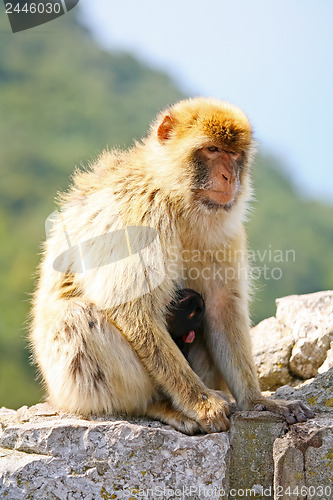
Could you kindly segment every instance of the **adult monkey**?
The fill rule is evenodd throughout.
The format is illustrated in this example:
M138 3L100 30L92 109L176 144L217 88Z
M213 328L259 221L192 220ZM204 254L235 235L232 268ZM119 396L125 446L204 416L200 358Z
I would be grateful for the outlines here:
M45 381L51 401L60 409L85 414L97 413L147 415L161 420L186 433L223 431L229 428L229 404L218 390L224 388L225 382L241 408L267 410L284 415L289 423L305 420L313 415L301 402L272 401L261 396L251 350L249 334L248 289L246 274L246 236L242 224L250 191L250 165L253 146L251 127L246 116L239 108L217 100L198 98L180 102L159 116L148 137L128 151L105 151L89 171L76 173L70 190L62 199L61 214L46 245L39 283L34 299L32 332L31 336L35 357ZM165 264L165 276L162 282L149 293L135 299L115 305L113 282L118 279L120 287L127 285L123 275L115 276L113 267L104 265L116 240L97 240L111 230L116 209L124 226L148 226L158 231ZM190 367L166 330L166 306L180 285L194 289L202 295L207 306L203 335L197 335L189 350ZM73 251L61 272L53 267L56 260L69 241L74 245L85 240L96 265L85 272L78 272L77 254ZM181 261L186 253L186 262Z

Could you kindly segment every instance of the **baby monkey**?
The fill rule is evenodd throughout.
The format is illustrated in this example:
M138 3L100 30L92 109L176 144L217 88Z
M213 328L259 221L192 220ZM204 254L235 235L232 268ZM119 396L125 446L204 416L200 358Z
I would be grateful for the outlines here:
M188 362L188 351L189 345L194 341L196 333L204 317L205 311L205 304L201 295L193 290L188 288L178 289L175 299L168 304L166 317L167 321L168 330L171 336L187 360Z

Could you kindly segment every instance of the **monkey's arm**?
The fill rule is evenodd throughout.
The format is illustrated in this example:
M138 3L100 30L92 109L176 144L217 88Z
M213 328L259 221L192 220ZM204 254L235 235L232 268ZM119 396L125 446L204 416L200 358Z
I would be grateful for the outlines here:
M227 402L205 386L193 371L167 331L162 316L158 317L155 306L146 303L154 298L149 296L144 298L144 305L141 299L133 303L118 307L113 316L122 333L135 351L157 387L166 397L170 399L174 408L182 412L188 417L196 421L204 432L214 432L229 429L229 423L227 416L229 412L229 407ZM131 319L129 324L126 310L129 306L131 310ZM148 310L152 311L152 314L144 313Z

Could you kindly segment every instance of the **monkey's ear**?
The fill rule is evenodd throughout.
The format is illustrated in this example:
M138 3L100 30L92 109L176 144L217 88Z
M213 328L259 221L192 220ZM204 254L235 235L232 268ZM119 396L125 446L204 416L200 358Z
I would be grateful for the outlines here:
M170 115L166 115L161 123L158 128L157 132L157 136L160 142L162 143L170 138L170 134L174 125L174 120Z

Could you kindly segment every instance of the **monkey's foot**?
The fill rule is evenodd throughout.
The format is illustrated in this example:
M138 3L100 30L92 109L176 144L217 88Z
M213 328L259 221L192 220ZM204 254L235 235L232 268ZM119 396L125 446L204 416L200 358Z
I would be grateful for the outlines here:
M155 402L149 406L146 412L146 415L169 425L173 427L177 430L185 434L192 435L197 434L203 432L200 426L196 421L189 418L180 412L174 409L169 402Z
M262 400L258 401L254 404L253 409L259 411L263 411L267 410L272 412L283 416L286 420L288 424L293 424L297 422L304 422L308 419L314 417L315 415L312 410L307 407L304 403L298 400L290 401L278 400L274 400L263 398Z
M196 419L204 433L211 433L229 430L230 422L228 418L230 411L229 403L225 398L222 392L210 390L208 394L202 394L202 402L196 407L198 416Z

